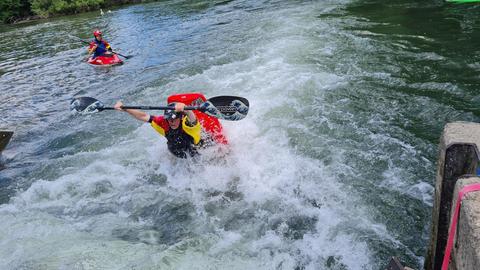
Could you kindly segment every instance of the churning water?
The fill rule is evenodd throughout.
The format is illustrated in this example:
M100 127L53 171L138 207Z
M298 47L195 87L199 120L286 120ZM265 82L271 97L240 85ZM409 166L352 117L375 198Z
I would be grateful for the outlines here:
M92 13L0 29L0 114L3 127L15 128L16 134L3 156L4 168L0 173L0 269L380 269L391 255L397 255L410 266L420 268L423 263L429 227L438 138L445 122L456 120L479 121L478 88L480 65L479 41L480 9L475 6L446 5L442 3L419 4L412 1L256 1L169 1L124 7L102 16ZM230 143L229 150L214 148L203 150L200 160L177 160L167 150L165 140L147 125L143 125L123 113L108 111L86 116L70 115L68 106L72 96L94 96L109 105L121 98L126 104L164 105L169 94L200 91L208 97L219 95L238 95L250 100L250 111L246 120L223 123ZM96 69L82 62L86 49L71 36L88 38L94 28L101 28L106 39L122 53L135 55L122 66Z

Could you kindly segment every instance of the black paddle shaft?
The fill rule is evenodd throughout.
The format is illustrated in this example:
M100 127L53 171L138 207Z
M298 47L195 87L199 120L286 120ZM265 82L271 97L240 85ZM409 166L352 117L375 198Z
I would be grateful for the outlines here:
M170 110L174 109L173 107L165 106L123 106L120 108L125 109L129 109L148 110ZM197 106L186 106L185 105L184 110L198 110L202 111L202 108L201 108ZM115 110L115 108L113 107L101 107L103 108L99 108L99 110Z

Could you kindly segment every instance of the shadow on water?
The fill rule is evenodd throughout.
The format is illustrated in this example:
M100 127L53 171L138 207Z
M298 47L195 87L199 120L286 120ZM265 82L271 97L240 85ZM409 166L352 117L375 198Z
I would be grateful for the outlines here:
M135 230L130 228L126 229L117 229L112 232L113 236L126 241L135 242L143 242L149 244L158 244L173 245L190 236L194 236L190 228L192 227L194 221L192 217L195 216L195 207L189 202L173 202L167 203L163 201L161 201L152 203L137 210L132 214L131 218L137 221L140 220L148 221L150 225Z

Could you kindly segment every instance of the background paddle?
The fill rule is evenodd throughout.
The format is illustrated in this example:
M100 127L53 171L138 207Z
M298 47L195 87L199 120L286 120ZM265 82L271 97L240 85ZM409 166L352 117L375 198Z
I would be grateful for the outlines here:
M247 99L241 97L231 96L216 96L218 97L213 97L198 106L186 106L184 110L197 110L214 117L225 120L236 121L245 118L248 113L249 107L249 103ZM114 107L105 107L101 101L91 97L79 97L73 99L70 104L71 106L71 110L78 113L93 113L105 110L114 110ZM122 106L122 109L156 110L163 110L172 109L172 106Z
M120 56L125 57L123 58L129 59L134 56L128 55L124 55L119 53L112 50L111 52ZM69 36L75 39L80 42L82 42L88 45L90 45L90 42L84 40L77 37L71 36Z

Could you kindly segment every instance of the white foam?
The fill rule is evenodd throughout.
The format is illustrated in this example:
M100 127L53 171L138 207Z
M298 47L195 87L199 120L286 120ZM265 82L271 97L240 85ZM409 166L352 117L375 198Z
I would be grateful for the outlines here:
M337 139L315 133L303 116L313 111L322 113L319 121L332 129L337 128L329 118L331 112L324 95L347 84L349 79L321 69L316 63L298 61L299 53L305 46L317 47L320 55L331 57L334 51L329 40L311 46L310 26L333 40L334 31L329 24L314 26L304 24L312 15L308 6L281 12L294 17L280 16L274 12L263 16L278 32L263 32L268 38L256 44L248 58L209 68L192 76L181 74L165 85L146 88L134 98L143 100L193 88L208 95L240 95L249 99L251 108L247 118L239 122L223 122L230 144L230 152L223 158L218 158L215 148L203 151L199 161L175 159L166 149L165 141L147 125L142 125L110 147L94 151L79 153L59 158L68 169L55 179L38 179L25 191L18 194L9 204L0 207L0 227L7 229L0 232L0 267L28 265L62 269L81 268L137 268L204 269L214 266L220 269L293 269L299 265L308 269L321 269L333 264L350 269L373 269L375 262L362 230L401 246L384 226L374 221L368 209L361 205L361 200L338 180L338 174L343 173L347 179L356 173L344 159L349 149L329 149L328 143ZM356 115L345 112L342 117L351 127L372 140L397 145L407 154L416 154L414 147L398 139L380 135L373 135L353 121ZM313 150L331 150L330 165L301 151L296 132L308 139L321 140L322 144L313 144ZM404 190L403 181L394 177L404 172L392 165L384 176ZM175 225L190 233L168 242L163 242ZM430 192L427 186L419 183L408 193L418 197ZM332 10L332 3L325 7L325 13ZM185 213L181 217L169 219L179 213ZM381 72L378 77L390 77ZM380 123L382 118L370 121Z

